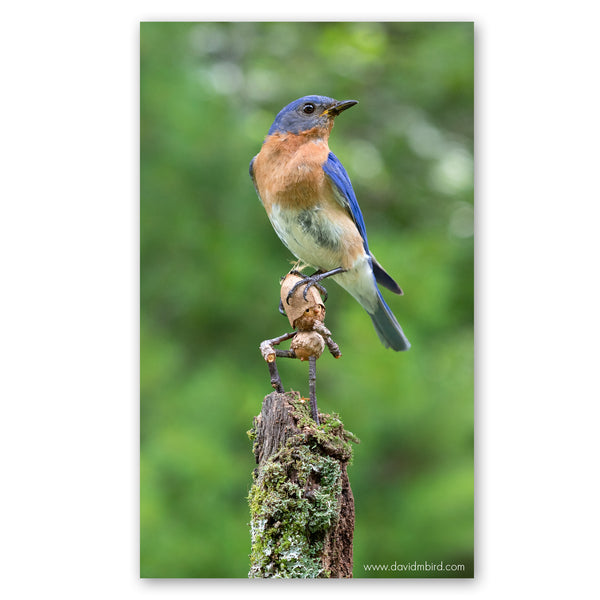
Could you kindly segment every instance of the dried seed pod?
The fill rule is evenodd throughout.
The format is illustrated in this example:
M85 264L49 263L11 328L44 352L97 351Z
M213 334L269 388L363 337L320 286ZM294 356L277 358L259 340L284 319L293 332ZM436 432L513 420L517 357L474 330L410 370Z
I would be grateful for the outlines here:
M299 285L290 298L288 304L287 299L290 291L296 283L300 282L303 278L293 273L288 273L283 280L281 284L281 301L291 326L300 330L312 329L312 326L315 320L323 321L325 316L325 308L320 294L317 288L313 285L306 290L306 301L304 298L305 285Z
M312 356L319 358L323 352L325 347L325 340L320 334L315 331L299 331L292 340L290 347L294 352L297 358L301 360L306 360Z

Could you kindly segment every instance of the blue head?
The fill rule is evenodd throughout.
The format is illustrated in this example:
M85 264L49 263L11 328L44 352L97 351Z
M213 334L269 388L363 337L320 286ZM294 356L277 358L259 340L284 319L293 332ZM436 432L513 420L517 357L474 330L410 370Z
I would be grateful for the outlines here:
M290 132L296 134L318 127L329 127L334 118L343 111L358 103L356 100L337 101L329 97L314 95L309 95L298 99L289 104L279 112L267 135Z

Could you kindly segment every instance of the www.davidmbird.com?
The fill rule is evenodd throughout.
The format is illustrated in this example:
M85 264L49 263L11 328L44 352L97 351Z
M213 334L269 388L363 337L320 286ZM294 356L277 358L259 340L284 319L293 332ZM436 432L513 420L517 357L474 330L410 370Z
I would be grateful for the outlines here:
M417 562L415 561L411 563L386 563L364 564L363 567L366 571L382 571L405 572L418 572L422 571L426 572L433 571L449 571L456 572L465 570L464 564L445 563L442 561L434 563L426 562Z

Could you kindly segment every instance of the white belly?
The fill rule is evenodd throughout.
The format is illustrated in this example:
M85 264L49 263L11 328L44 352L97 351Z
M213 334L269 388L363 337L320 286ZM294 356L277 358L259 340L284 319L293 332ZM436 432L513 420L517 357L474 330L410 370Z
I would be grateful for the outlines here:
M270 218L272 225L280 239L295 256L314 268L326 271L336 268L341 265L344 252L344 246L341 229L324 216L323 210L318 208L309 210L289 210L281 211L276 203L272 208Z
M341 229L324 217L324 212L319 208L308 211L282 211L276 203L271 209L270 220L278 236L290 251L299 259L316 269L327 271L337 268L342 265L346 250ZM348 271L332 277L336 282L353 296L367 310L372 311L377 304L377 290L369 259L366 252L359 256Z

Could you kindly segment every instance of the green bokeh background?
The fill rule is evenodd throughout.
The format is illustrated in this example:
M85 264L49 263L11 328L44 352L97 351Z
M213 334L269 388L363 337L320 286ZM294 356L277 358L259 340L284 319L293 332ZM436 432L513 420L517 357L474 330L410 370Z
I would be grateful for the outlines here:
M141 34L141 576L159 578L247 577L249 566L248 493L255 461L246 433L270 388L267 368L258 351L259 341L289 331L287 320L278 313L279 278L288 270L292 257L274 234L248 176L248 162L257 152L276 113L287 103L308 93L361 101L338 118L329 144L348 170L364 215L372 251L405 291L404 297L383 293L414 347L408 353L395 353L382 347L364 310L336 284L330 281L327 323L344 354L338 362L326 353L316 365L320 411L339 413L347 428L361 438L349 474L356 502L354 577L473 576L473 23L142 23ZM416 562L465 564L463 573L366 571L363 564L403 564ZM279 361L284 385L308 395L307 365L298 361Z

